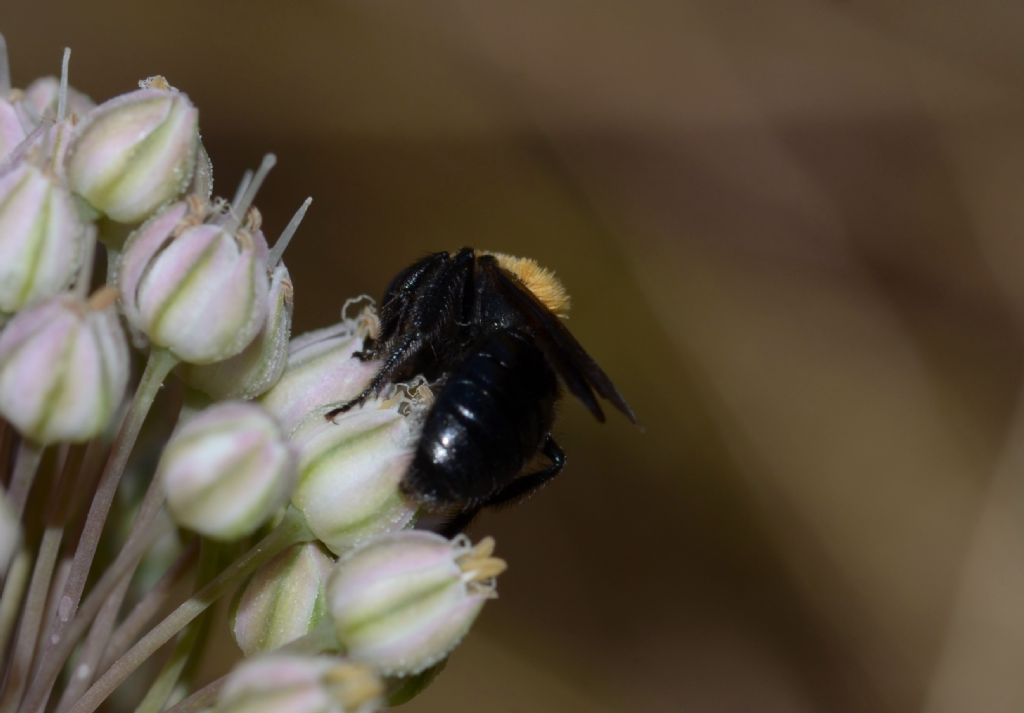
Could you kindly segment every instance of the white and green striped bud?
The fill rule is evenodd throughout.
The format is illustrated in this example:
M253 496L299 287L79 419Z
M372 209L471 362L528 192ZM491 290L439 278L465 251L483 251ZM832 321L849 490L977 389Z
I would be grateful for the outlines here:
M367 308L354 319L344 319L338 324L298 336L291 341L285 370L274 387L262 396L261 401L278 419L289 433L317 408L333 403L342 403L360 394L381 366L379 361L364 362L352 355L361 350L367 337L375 336L380 326L372 309Z
M59 442L83 442L103 433L125 393L130 370L128 347L114 305L116 293L112 288L103 288L87 301L68 294L58 296L18 313L0 334L0 413L26 438L43 445Z
M256 657L244 661L228 676L213 713L371 713L383 707L383 686L378 676L368 667L331 656L312 656L278 653Z
M214 399L252 399L267 391L281 378L288 358L288 347L293 311L293 287L287 269L280 264L273 272L267 298L268 314L262 330L241 353L222 361L204 365L185 365L181 372L182 378L187 384Z
M38 126L45 118L53 119L57 117L60 93L60 78L53 76L37 78L24 91L18 105L30 127ZM70 114L81 118L96 107L95 102L87 95L69 86L66 97L67 105L66 110Z
M432 398L426 385L409 390L403 384L382 398L369 401L361 407L336 416L333 421L325 419L323 410L316 410L291 436L300 453L299 481L292 495L292 503L305 517L311 531L335 553L339 554L378 535L410 527L418 507L401 493L399 486L412 461L424 418Z
M253 341L266 322L270 284L266 263L267 247L258 226L251 223L238 227L226 222L223 214L213 211L202 199L195 198L170 205L141 226L127 239L117 275L127 320L154 344L169 350L181 361L194 364L208 364L235 356Z
M0 313L10 314L44 298L56 295L70 285L80 264L85 242L85 225L79 216L72 194L51 171L38 167L31 161L21 160L0 175Z
M325 583L335 561L317 543L302 543L293 546L256 572L247 584L238 602L233 621L233 632L237 643L246 656L278 648L312 632L326 616L325 599Z
M493 557L494 540L486 537L474 548L463 535L450 541L439 535L424 531L409 531L385 536L354 551L340 560L328 581L327 592L328 606L339 642L348 657L372 666L385 675L407 675L419 673L445 658L464 637L486 601L496 596L494 578L507 568L503 560Z
M0 97L0 162L4 161L11 153L17 147L25 140L29 132L26 127L28 120L23 118L18 106L4 98Z
M190 419L175 432L163 452L158 469L171 514L180 525L215 540L230 541L249 535L266 522L286 503L295 481L296 454L273 417L258 405L247 402L226 402L214 405Z
M66 168L70 186L100 213L119 223L138 223L160 207L181 195L191 181L199 145L198 112L185 94L173 88L160 76L140 82L141 89L109 100L86 114L74 132L66 159Z

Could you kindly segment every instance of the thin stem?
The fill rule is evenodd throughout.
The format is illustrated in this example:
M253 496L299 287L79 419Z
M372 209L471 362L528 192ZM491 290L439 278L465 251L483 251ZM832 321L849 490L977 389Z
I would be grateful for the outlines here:
M26 550L22 549L14 558L0 596L0 651L5 651L12 631L20 610L21 599L28 581L31 564L31 557ZM0 675L2 675L2 667L0 667Z
M68 713L91 713L137 668L180 631L240 581L285 549L295 544L313 539L301 514L290 508L287 512L284 520L255 546L236 560L218 576L175 610L149 632L111 666L75 704Z
M15 710L21 701L37 643L41 623L46 606L49 591L63 535L63 526L47 526L42 537L23 609L12 661L12 668L8 673L8 686L0 703L0 711L8 711Z
M99 664L98 670L106 670L116 659L120 657L139 636L143 628L163 606L182 576L190 570L195 562L198 551L198 541L194 540L157 582L134 607L114 632Z
M97 239L97 228L93 223L89 223L86 229L85 240L82 255L82 259L75 287L75 292L78 297L84 300L88 295L91 287L92 275L95 257L95 251Z
M250 169L246 169L243 174L231 202L232 206L239 204L253 178L254 172Z
M24 508L42 457L44 448L22 438L18 448L9 494L10 503L16 515L20 519L24 511Z
M206 617L204 615L186 627L175 646L170 657L152 683L142 701L135 709L135 713L159 713L166 704L190 658L196 651L198 641L204 632Z
M93 498L57 611L43 645L42 666L34 677L21 710L32 713L44 707L59 673L74 647L122 577L131 575L144 553L158 534L158 528L153 526L162 504L162 495L159 488L150 487L137 514L132 531L114 562L94 586L81 610L78 606L106 518L129 455L150 407L165 377L178 361L168 351L153 350L134 396L127 410Z
M276 163L276 155L268 153L263 158L260 165L237 202L231 206L230 217L225 226L226 232L234 232L245 218L245 214L251 205L262 183Z
M121 606L129 588L134 572L141 558L143 550L131 558L117 559L109 569L119 571L119 577L111 592L105 596L79 657L74 676L70 680L57 706L57 711L62 711L88 687L97 671L99 662L110 640ZM146 538L162 508L165 500L161 474L157 471L148 486L124 545L124 551L136 552L138 543Z
M68 80L69 78L69 64L71 52L71 48L67 47L63 50L62 63L62 67L59 85L58 99L57 118L57 122L63 122L66 117L67 109Z
M129 456L133 448L144 421L165 378L178 361L169 351L154 349L150 354L147 364L103 472L87 516L58 613L59 617L50 635L59 637L77 609L112 502Z
M133 574L129 573L119 579L114 589L103 601L102 605L91 626L74 664L72 673L69 677L55 710L59 712L67 709L78 696L87 689L94 679L98 669L97 663L108 642L122 604L131 584Z
M268 266L271 270L281 261L284 253L302 221L308 209L312 202L312 197L307 197L295 213L278 239L269 253L267 262Z
M171 655L157 675L135 713L159 713L163 709L190 661L197 661L196 654L202 651L201 642L207 634L211 611L207 610L184 629L175 645ZM201 585L207 584L219 568L219 561L224 549L206 540L202 547L197 582Z
M132 573L145 552L163 531L156 516L159 512L159 506L147 512L145 498L131 534L115 560L91 589L89 595L82 604L75 617L56 640L51 638L45 642L48 647L42 657L43 664L35 675L21 710L26 713L40 711L45 705L51 690L65 662L100 610L122 579Z
M9 59L6 38L0 33L0 98L6 99L9 95L11 91L11 81Z
M212 707L226 682L228 676L224 675L207 684L164 712L165 713L194 713Z

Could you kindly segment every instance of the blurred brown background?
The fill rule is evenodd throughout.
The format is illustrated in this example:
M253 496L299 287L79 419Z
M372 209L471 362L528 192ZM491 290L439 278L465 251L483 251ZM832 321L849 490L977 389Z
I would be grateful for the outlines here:
M290 254L300 331L332 321L346 296L379 292L391 274L424 251L471 245L529 255L556 269L574 294L573 329L628 395L647 428L639 433L618 417L601 427L567 400L557 432L570 458L565 476L527 505L479 518L474 534L493 533L510 565L500 593L437 683L410 707L418 711L1005 712L1024 710L1024 425L1018 422L1024 282L1024 4L1011 2L835 0L648 0L629 2L326 1L4 2L0 7L0 30L8 37L16 85L57 70L63 45L73 47L71 82L98 100L133 88L137 79L160 72L195 99L221 194L230 195L242 171L271 149L280 159L258 202L273 234L308 193L316 200Z

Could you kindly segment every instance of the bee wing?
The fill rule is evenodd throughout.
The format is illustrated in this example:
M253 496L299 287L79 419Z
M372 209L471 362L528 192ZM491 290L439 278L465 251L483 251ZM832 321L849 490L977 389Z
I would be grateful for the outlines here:
M636 416L610 379L565 326L558 317L517 281L508 275L492 260L480 259L484 272L496 288L523 317L532 330L538 345L550 361L570 392L580 399L597 420L602 422L606 419L594 392L608 401L635 424Z

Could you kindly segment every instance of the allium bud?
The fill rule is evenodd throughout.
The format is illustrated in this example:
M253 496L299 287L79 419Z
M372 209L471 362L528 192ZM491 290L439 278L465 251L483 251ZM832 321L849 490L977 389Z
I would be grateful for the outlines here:
M57 114L60 90L60 78L53 76L38 78L26 88L18 105L32 126L38 125L46 116L54 118ZM85 94L69 86L67 92L67 111L81 118L96 106L92 99Z
M57 294L71 283L80 262L85 238L85 227L78 214L72 195L53 174L27 161L21 161L0 175L0 313L12 313L40 299Z
M206 365L187 365L182 370L182 377L186 383L214 399L252 399L268 390L281 378L288 356L288 342L291 327L293 307L293 287L288 271L283 265L279 265L272 274L270 289L267 297L268 315L261 331L241 353L222 361Z
M158 476L162 478L169 508L175 520L183 526L216 540L232 540L248 535L263 524L285 504L295 479L296 456L274 419L258 405L245 402L225 402L211 407L189 420L175 432L165 448L159 465Z
M257 657L244 661L229 675L222 690L214 713L370 713L382 707L383 686L377 675L367 667L331 656L305 656L280 653Z
M316 543L303 543L291 547L255 573L246 586L239 601L234 617L233 630L237 644L247 656L280 647L311 632L325 616L324 593L325 581L335 561Z
M380 366L380 362L365 362L353 357L354 353L362 349L365 339L376 334L379 325L372 310L368 309L354 319L346 319L335 325L301 335L291 341L286 368L276 385L261 398L261 402L276 416L286 431L292 431L309 413L326 404L343 402L358 395L370 381Z
M387 397L368 402L361 407L337 416L335 421L327 421L318 410L292 434L292 439L300 453L299 481L292 495L292 504L303 513L312 532L334 552L338 554L377 535L408 527L416 513L416 505L401 494L399 485L413 458L423 419L430 402L429 390L423 385L411 393L404 387L400 387Z
M126 242L118 275L127 320L153 343L166 348L183 361L196 364L213 363L239 354L257 335L266 320L268 301L269 282L265 259L266 246L261 235L250 226L233 229L220 221L223 215L211 214L208 206L198 198L169 205L135 231Z
M19 518L10 504L5 493L0 489L0 574L7 572L10 563L18 547L21 537Z
M126 341L113 305L116 292L110 288L103 288L87 302L68 294L53 298L17 314L0 334L0 413L26 437L42 445L63 441L86 441L100 434L108 424L124 394L129 376L129 355Z
M28 133L16 105L0 97L0 161L4 160L11 152L17 146L27 137Z
M340 560L328 581L327 590L328 606L340 644L351 658L368 664L385 674L404 675L418 673L446 657L465 635L486 600L496 596L494 578L506 568L505 561L492 557L494 540L486 537L474 548L463 535L450 541L439 535L424 531L409 531L385 536L354 551Z
M86 114L77 128L68 151L66 166L71 187L101 213L118 222L133 223L141 221L159 207L182 194L192 177L198 145L198 112L186 95L173 88L162 78L156 77L141 83L142 89L109 100Z

